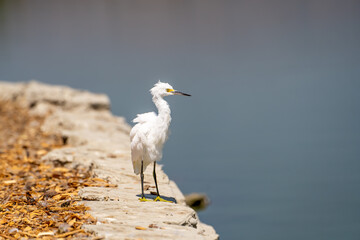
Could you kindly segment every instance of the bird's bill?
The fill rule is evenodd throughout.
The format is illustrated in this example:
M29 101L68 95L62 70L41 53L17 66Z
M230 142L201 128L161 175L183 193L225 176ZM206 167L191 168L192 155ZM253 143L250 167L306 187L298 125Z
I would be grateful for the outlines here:
M171 92L175 95L177 95L190 96L192 95L188 94L175 90Z

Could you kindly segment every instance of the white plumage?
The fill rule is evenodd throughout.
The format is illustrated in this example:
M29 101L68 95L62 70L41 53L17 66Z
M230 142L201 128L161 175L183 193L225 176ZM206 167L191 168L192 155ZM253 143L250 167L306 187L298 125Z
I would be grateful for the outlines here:
M169 127L171 120L171 111L168 103L162 98L171 95L179 95L190 96L190 95L174 90L172 86L167 83L163 83L159 81L150 91L152 95L152 99L158 110L158 114L151 112L137 115L137 117L132 121L137 124L132 129L130 133L132 162L135 174L141 174L142 186L142 198L139 200L145 200L143 192L143 173L148 165L154 162L154 179L157 188L155 169L156 161L160 161L162 157L162 148L168 137L169 131ZM161 200L158 193L159 200Z

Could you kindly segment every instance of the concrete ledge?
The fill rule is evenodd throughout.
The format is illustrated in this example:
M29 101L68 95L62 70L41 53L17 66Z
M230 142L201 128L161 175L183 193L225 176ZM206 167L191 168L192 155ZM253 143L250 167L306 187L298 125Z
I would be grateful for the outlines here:
M73 167L80 165L86 167L93 176L109 180L112 183L117 184L118 188L98 188L90 187L82 189L79 193L84 203L91 208L90 213L98 220L96 225L87 225L83 227L107 239L218 239L218 235L212 227L200 222L195 211L186 206L184 196L174 182L170 181L168 177L161 169L161 165L158 165L158 182L163 196L176 200L177 204L158 202L139 202L137 196L140 192L140 178L133 173L131 161L129 136L130 127L122 117L113 116L109 111L110 101L106 95L77 90L61 86L52 86L32 81L27 83L12 83L0 82L0 99L19 102L30 109L32 114L47 116L42 129L49 133L57 133L61 134L68 147L52 151L43 157L43 160L58 165ZM145 173L146 195L155 189L152 179L151 167Z

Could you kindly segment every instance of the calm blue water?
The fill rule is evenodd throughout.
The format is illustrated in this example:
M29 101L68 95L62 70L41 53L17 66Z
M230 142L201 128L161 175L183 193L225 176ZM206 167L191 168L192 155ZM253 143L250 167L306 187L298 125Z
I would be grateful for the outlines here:
M223 239L269 240L290 239L294 240L313 239L319 240L360 239L360 2L355 0L325 0L303 1L299 0L215 1L206 0L190 1L33 1L0 0L0 80L21 81L32 79L105 93L111 97L113 112L130 120L138 113L155 110L148 91L158 79L167 81L177 89L192 94L192 98L174 97L168 98L173 110L172 134L165 148L164 159L165 169L169 176L178 183L183 192L207 192L213 204L200 215L201 220L214 226Z

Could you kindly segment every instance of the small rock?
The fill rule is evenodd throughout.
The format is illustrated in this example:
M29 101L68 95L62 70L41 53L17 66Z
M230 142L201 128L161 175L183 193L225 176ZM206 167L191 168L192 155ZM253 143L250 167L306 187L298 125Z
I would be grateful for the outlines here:
M48 205L49 204L45 201L39 201L38 203L41 207L46 208Z
M19 229L17 228L13 228L9 229L8 233L9 231L9 234L12 234L19 231Z
M206 194L200 193L192 193L185 196L185 200L186 204L192 208L196 211L203 210L208 206L210 202L208 196L207 198Z
M197 224L197 220L195 218L191 218L190 217L189 222L192 226L196 226Z
M155 224L151 224L147 227L152 228L158 228L160 227Z
M59 225L58 230L59 233L65 233L69 231L70 227L70 225L66 223L63 223Z
M49 190L45 192L44 195L45 199L48 198L50 198L58 194L56 191L52 190Z

